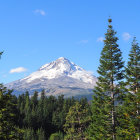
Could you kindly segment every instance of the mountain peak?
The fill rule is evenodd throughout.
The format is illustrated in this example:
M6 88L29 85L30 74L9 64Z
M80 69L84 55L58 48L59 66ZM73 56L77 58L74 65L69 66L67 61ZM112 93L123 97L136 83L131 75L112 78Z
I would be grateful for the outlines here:
M61 57L56 60L48 64L43 65L39 70L47 70L54 69L59 70L57 69L65 70L63 69L67 70L65 69L70 69L71 66L72 68L73 63L71 62L67 59L63 57Z
M77 65L67 59L63 57L58 58L57 60L50 63L44 65L37 71L33 73L27 77L26 77L23 79L21 80L23 80L27 83L29 83L35 80L40 79L53 79L63 77L67 77L76 79L81 81L85 83L89 83L92 84L94 80L93 75L83 69Z
M55 61L53 62L59 63L68 64L72 64L72 62L71 62L67 59L68 58L60 57Z
M69 60L63 57L60 57L56 60Z
M75 64L66 58L64 57L59 57L55 62L66 64Z
M35 90L39 92L43 89L45 89L48 96L49 95L56 95L63 94L68 97L72 96L76 96L80 94L92 94L92 90L93 88L96 84L97 78L95 77L90 73L72 62L67 59L63 57L61 57L56 60L44 65L38 70L32 73L28 76L23 79L18 80L7 85L9 89L14 89L19 93L21 93L25 91L25 90L30 91L33 93Z

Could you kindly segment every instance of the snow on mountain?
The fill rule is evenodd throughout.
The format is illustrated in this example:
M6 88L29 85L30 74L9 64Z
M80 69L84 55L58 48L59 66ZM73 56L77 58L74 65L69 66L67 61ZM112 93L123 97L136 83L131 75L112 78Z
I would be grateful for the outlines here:
M48 64L43 65L40 69L35 72L24 78L10 83L5 86L9 87L7 88L14 89L15 94L20 94L28 90L31 94L35 91L41 92L40 91L44 88L48 96L51 95L57 96L64 93L65 97L77 96L94 94L93 93L92 91L97 82L97 78L90 73L67 59L63 57L61 57L54 61Z
M57 78L61 76L66 76L76 79L81 80L83 82L92 84L94 82L93 75L91 75L91 74L80 67L76 65L72 62L71 62L67 59L63 57L58 58L56 61L54 61L48 64L43 65L39 70L33 73L27 77L21 80L22 82L22 80L26 80L27 83L29 83L36 79L46 78L47 79L52 79Z

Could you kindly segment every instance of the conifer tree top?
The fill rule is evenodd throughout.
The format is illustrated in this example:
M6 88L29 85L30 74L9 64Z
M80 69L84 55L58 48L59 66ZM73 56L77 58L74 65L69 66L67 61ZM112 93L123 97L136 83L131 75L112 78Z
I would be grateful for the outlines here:
M108 20L109 24L111 24L112 20L110 17Z

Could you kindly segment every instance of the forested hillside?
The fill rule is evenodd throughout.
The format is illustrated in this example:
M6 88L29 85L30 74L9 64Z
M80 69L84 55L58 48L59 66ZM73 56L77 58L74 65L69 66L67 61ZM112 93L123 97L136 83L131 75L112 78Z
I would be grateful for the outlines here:
M3 140L45 140L114 140L140 140L140 48L135 36L132 42L130 51L129 56L126 67L122 56L123 56L118 44L118 37L116 37L116 31L114 31L112 24L112 19L108 19L108 25L107 31L105 34L104 46L102 50L100 60L100 64L97 71L99 75L97 84L93 91L93 100L88 102L86 98L77 99L73 98L66 98L62 95L57 97L57 98L53 96L45 97L46 92L42 89L41 96L35 91L33 95L29 96L30 95L28 91L18 96L12 95L12 90L9 90L1 84L0 87L0 139ZM3 55L1 51L0 56Z

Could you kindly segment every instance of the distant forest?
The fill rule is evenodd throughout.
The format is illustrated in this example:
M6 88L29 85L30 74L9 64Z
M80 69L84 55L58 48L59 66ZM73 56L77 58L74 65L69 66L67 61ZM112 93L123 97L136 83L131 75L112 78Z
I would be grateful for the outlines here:
M99 75L97 84L93 90L93 96L91 101L89 101L85 98L77 99L73 98L66 98L62 95L57 97L51 96L47 97L43 89L41 93L35 92L31 97L28 91L24 93L19 95L18 97L12 94L12 90L7 89L3 84L0 84L0 140L139 140L140 138L140 48L135 36L132 42L130 51L129 55L129 59L126 66L125 65L122 57L122 53L117 42L116 31L114 31L112 24L112 19L108 19L108 26L107 31L105 34L104 46L101 53L100 60L100 64L97 71ZM0 52L1 57L3 52Z

